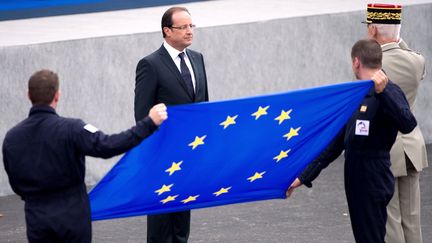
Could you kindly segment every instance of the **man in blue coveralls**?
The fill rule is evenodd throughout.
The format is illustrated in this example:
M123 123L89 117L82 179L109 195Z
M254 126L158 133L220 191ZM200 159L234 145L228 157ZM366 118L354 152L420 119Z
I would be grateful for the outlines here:
M85 171L85 155L107 158L126 152L154 132L161 123L168 118L165 104L158 104L151 108L148 115L130 129L114 135L106 135L95 127L78 119L64 118L58 115L55 110L60 96L58 75L50 70L41 70L32 75L28 82L28 96L33 105L30 110L29 117L8 131L4 140L2 149L5 169L8 175L10 184L14 192L24 200L28 242L78 242L82 243L91 242L91 219L89 202L84 181Z
M382 51L380 45L374 40L360 40L352 48L351 54L353 71L358 79L365 80L372 79L375 85L366 96L357 110L332 142L302 173L292 184L286 193L289 197L294 189L304 184L309 187L313 186L311 182L318 176L320 172L332 162L345 150L345 189L353 232L357 243L377 243L384 242L385 230L387 215L386 207L392 197L394 190L394 178L390 168L390 157L389 153L399 131L405 134L410 132L416 127L417 123L410 109L407 101L401 89L390 81L381 82L380 76L384 75L381 70L382 62Z

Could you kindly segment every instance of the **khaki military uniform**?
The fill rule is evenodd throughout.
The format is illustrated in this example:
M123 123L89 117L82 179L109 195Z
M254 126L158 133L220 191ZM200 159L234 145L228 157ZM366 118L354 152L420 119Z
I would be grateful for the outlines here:
M386 242L391 243L415 243L422 242L421 235L420 212L420 199L419 172L428 166L425 142L418 125L410 134L403 134L399 133L391 151L391 169L396 179L394 195L387 208L388 212ZM382 46L383 52L383 68L390 80L399 85L404 92L412 111L414 110L417 92L419 85L425 74L425 60L423 56L409 49L405 42L401 40L399 43L390 43Z

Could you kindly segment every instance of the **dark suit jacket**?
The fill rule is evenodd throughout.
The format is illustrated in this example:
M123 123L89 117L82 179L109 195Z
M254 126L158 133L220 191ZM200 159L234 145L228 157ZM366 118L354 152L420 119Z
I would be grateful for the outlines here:
M164 46L162 45L158 50L140 60L137 66L136 73L135 96L134 109L136 122L140 120L146 116L153 105L160 103L164 103L167 105L174 105L208 101L208 93L206 73L202 54L192 50L186 49L186 52L191 62L196 82L195 95L194 99L188 94L185 82L183 80L180 72Z

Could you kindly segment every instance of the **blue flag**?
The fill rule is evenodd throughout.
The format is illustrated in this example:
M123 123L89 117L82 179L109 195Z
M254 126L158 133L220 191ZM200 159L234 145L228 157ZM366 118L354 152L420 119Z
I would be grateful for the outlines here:
M172 212L228 204L279 198L285 198L285 191L306 166L327 146L351 116L373 84L371 80L353 82L264 96L225 101L173 106L168 108L168 120L151 136L124 155L121 159L94 188L89 194L91 205L92 219L96 220Z

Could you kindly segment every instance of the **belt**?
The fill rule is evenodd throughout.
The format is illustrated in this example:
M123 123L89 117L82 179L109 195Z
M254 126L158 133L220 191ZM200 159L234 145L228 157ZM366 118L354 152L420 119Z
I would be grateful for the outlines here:
M359 159L363 158L374 159L383 159L390 160L390 155L389 151L377 150L364 149L364 150L347 149L346 151L345 149L345 158Z
M38 201L46 199L49 199L69 196L67 195L78 193L84 190L85 191L86 189L84 184L78 184L80 185L75 185L68 187L60 188L53 190L36 192L31 194L22 196L23 201Z

